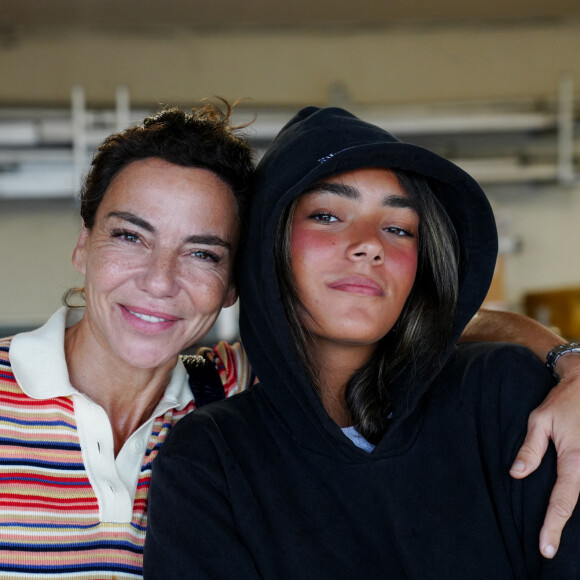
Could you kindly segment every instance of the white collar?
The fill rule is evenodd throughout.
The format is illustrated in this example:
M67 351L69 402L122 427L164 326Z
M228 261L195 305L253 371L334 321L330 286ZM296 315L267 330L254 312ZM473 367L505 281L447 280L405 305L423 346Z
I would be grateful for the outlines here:
M32 398L40 400L63 396L85 396L70 384L64 349L64 341L65 329L79 322L83 316L85 309L61 307L42 327L33 331L17 334L12 340L10 347L10 359L14 375L21 389ZM161 407L183 409L193 398L188 381L187 372L182 362L178 360L162 399L155 412Z

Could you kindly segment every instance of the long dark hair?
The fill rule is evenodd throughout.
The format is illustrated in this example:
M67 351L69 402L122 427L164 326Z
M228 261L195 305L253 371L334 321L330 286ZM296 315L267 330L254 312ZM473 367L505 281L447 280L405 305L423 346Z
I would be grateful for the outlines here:
M458 247L455 229L446 211L434 193L435 186L416 174L399 170L393 171L410 198L420 217L418 243L418 263L415 281L401 314L391 331L382 338L369 361L349 379L346 390L346 402L356 428L369 442L376 444L386 432L391 407L391 393L394 383L405 373L407 379L417 376L436 366L446 347L452 330L458 295ZM309 346L315 339L303 325L304 318L310 316L300 298L293 276L290 250L292 222L299 196L284 211L278 223L274 252L281 297L298 356L315 389L320 393L317 362L313 357Z

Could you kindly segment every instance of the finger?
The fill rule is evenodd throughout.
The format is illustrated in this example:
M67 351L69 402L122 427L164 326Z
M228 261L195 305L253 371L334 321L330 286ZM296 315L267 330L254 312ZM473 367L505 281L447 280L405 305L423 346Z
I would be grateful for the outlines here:
M559 496L557 483L554 489L542 528L540 534L540 550L543 556L547 558L552 558L556 553L558 549L563 529L574 509L577 499L570 501L571 497L570 492L564 492L564 496Z
M535 410L530 416L528 423L528 431L524 441L518 452L515 460L510 469L510 475L517 479L524 478L535 470L539 466L548 446L552 424L547 415L541 414Z
M552 492L544 523L540 533L540 550L545 557L550 558L554 556L559 546L563 528L571 516L578 501L580 490L580 452L576 450L562 456L558 461L558 477Z

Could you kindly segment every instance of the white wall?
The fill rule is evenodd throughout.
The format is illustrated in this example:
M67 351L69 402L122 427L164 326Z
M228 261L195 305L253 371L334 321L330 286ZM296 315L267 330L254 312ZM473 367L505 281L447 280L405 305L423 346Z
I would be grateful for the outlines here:
M0 202L0 270L1 274L0 289L0 327L34 326L44 321L60 304L61 297L65 290L82 283L82 278L77 275L71 264L71 256L80 228L80 217L72 202L53 201L49 202Z
M23 102L68 103L71 85L84 85L89 102L110 103L118 84L128 84L134 102L149 106L160 102L189 103L203 97L219 94L230 99L249 96L257 105L289 105L326 103L331 85L338 82L344 85L355 102L361 104L379 104L519 98L541 99L553 97L558 78L563 71L570 71L580 86L580 22L542 25L538 24L445 28L351 30L256 33L182 34L175 36L99 35L60 32L58 36L22 36L14 45L0 46L0 103L19 104Z
M508 306L518 309L524 292L575 286L580 286L580 184L570 188L562 188L554 186L540 188L531 186L521 188L516 191L507 189L500 194L494 192L490 193L496 215L501 220L509 221L508 228L509 235L520 240L522 245L521 250L505 256L505 287Z

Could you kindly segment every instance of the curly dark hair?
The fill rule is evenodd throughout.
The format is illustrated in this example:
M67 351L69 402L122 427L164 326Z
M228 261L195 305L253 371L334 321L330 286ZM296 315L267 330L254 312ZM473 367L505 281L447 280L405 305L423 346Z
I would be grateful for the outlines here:
M246 222L246 213L251 180L254 168L251 147L245 138L235 132L244 127L231 126L230 121L232 106L224 100L225 112L215 105L209 103L194 109L189 114L175 107L161 109L158 113L144 119L143 123L108 136L97 150L81 191L81 216L85 226L89 229L93 227L98 207L116 175L130 163L148 158L158 158L180 166L202 168L211 171L231 187L238 206L238 214L242 231Z
M248 125L234 126L229 123L233 107L223 99L225 111L210 102L194 109L189 114L174 106L162 109L154 115L145 118L142 124L108 136L98 148L93 158L89 172L81 189L80 201L81 205L80 211L85 227L92 229L99 206L116 175L123 169L133 162L150 158L157 158L180 166L206 169L212 172L230 187L236 200L240 227L239 236L240 244L245 234L251 186L254 171L253 152L247 139L238 132ZM62 300L65 305L73 307L77 296L84 302L84 288L70 288L64 295ZM234 263L234 277L237 276L238 261L237 257Z

